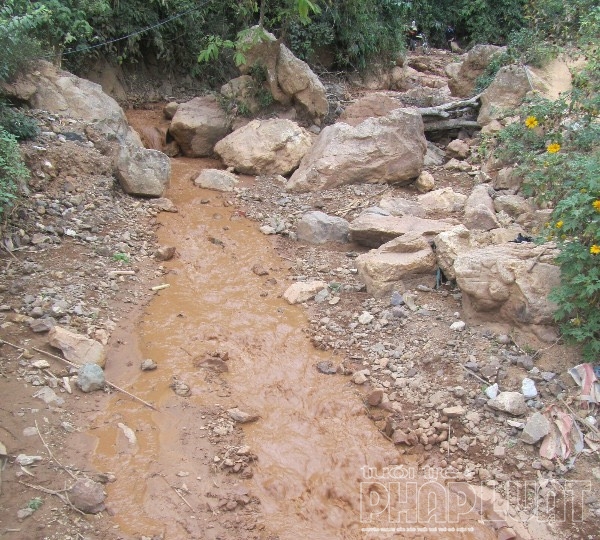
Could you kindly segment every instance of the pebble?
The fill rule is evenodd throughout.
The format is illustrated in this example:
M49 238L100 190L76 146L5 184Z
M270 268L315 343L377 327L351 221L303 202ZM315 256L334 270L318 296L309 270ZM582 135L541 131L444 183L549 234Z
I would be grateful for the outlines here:
M450 325L450 329L454 331L463 331L466 327L466 323L463 321L456 321Z

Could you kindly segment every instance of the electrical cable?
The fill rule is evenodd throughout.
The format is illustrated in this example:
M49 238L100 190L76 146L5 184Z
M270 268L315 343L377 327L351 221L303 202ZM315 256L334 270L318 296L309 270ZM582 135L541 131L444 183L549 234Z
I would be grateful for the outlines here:
M141 29L124 36L116 38L97 44L82 48L66 50L61 53L42 56L42 58L49 58L59 56L63 56L85 52L127 39L134 36L141 34L153 29L161 26L184 16L205 6L214 0L205 0L198 5L183 12L179 13L150 26Z

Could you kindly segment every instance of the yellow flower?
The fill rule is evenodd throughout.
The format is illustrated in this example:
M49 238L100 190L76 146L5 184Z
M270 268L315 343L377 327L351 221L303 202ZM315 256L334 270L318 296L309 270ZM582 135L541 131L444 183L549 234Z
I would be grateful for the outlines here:
M556 143L550 143L547 148L547 152L553 154L553 153L557 153L560 149L561 148L560 144Z
M534 116L528 116L524 122L527 128L532 129L538 126L538 121L536 117Z
M594 208L596 210L600 212L600 199L596 199L592 204L592 205Z
M590 253L594 255L600 254L600 245L597 245L595 244L590 247Z
M562 227L564 223L561 219L560 221L558 221L555 225L556 228L558 229L562 228Z

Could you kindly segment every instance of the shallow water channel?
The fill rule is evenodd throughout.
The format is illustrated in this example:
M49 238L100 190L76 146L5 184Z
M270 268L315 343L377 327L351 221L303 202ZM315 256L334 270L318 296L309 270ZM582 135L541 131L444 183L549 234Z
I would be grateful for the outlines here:
M282 539L387 538L496 538L489 528L440 482L429 482L430 488L418 492L427 480L415 461L399 455L394 446L379 433L369 418L353 384L346 377L322 375L315 368L316 362L332 359L330 354L315 350L302 331L307 322L303 308L289 305L279 296L291 282L288 278L289 263L277 256L270 239L224 202L234 197L196 188L189 179L189 173L216 163L178 158L172 162L172 184L167 195L180 208L178 213L160 213L159 243L177 246L177 257L164 265L170 270L164 281L169 287L157 293L145 309L136 334L126 336L114 355L129 355L128 362L122 357L108 366L107 376L161 409L157 413L115 393L107 410L101 412L92 436L96 438L95 463L99 470L114 471L118 481L107 486L109 501L117 513L114 519L125 534L163 534L165 539L212 538L198 516L181 518L178 513L190 513L170 490L164 478L183 470L191 473L185 480L192 506L198 501L193 494L212 488L203 460L211 461L211 446L199 436L198 425L204 423L202 411L215 405L255 410L261 416L257 422L244 426L245 441L258 457L252 478L238 481L260 500L265 534ZM208 383L191 361L195 356L217 350L228 353L226 386ZM177 397L169 387L175 376L192 386L191 397ZM120 422L136 431L137 445L132 449L116 425ZM154 373L139 372L139 360L152 357L160 366ZM451 527L441 532L425 529L404 531L416 527ZM257 264L270 272L262 277L251 270ZM384 466L400 466L386 476ZM220 538L239 538L222 530ZM372 522L368 520L370 513L380 513ZM384 526L388 531L364 530ZM382 478L372 479L375 469ZM468 530L453 532L452 526Z

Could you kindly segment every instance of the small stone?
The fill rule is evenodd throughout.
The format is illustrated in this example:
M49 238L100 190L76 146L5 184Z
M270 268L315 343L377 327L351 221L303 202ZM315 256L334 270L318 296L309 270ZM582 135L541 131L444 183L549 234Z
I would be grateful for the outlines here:
M499 392L499 388L497 382L492 385L487 387L484 392L489 399L495 399L497 396Z
M501 458L505 457L506 452L506 448L503 446L496 446L494 449L494 456L497 457Z
M359 323L364 325L368 324L373 321L374 317L373 315L368 312L365 311L359 316L358 321Z
M336 365L335 367L332 362L328 361L323 361L318 363L317 364L317 370L322 373L325 374L335 374L337 371Z
M58 405L64 404L64 400L58 397L54 390L46 386L45 386L35 393L33 397L41 399L44 403L49 404L55 403Z
M242 423L249 423L258 420L259 416L255 414L253 414L243 411L238 408L233 408L228 410L229 415L235 422Z
M443 409L443 414L449 418L458 417L463 416L466 412L464 408L460 406L451 406L453 407L448 407Z
M41 333L50 331L57 324L56 320L52 317L45 317L41 318L32 320L29 324L31 330L36 333Z
M368 370L361 370L363 371L358 371L353 374L352 379L355 384L360 385L365 383L368 379L369 374L370 374Z
M454 331L463 331L466 327L466 323L463 321L456 321L450 325L450 329Z
M105 379L104 372L101 367L96 364L90 363L81 366L78 371L77 384L82 391L86 393L96 390L102 390L105 385Z
M17 512L17 518L20 522L21 521L32 515L35 511L33 508L26 507L28 508L19 509Z
M494 409L516 416L524 415L529 410L522 394L517 392L500 392L497 397L488 401L488 406Z
M117 426L122 431L130 445L135 446L137 443L137 438L134 431L123 423L118 423Z
M38 430L37 428L32 426L33 427L27 427L23 429L23 435L27 437L36 436L38 435Z
M146 359L142 361L141 366L140 366L142 371L151 371L157 369L158 365L151 359Z
M161 246L155 251L154 255L155 259L159 261L169 261L174 257L176 249L174 246Z
M370 406L374 407L379 405L382 401L384 395L384 391L381 389L375 389L369 394L367 398L367 402Z
M542 413L536 412L529 418L521 435L521 440L527 444L535 444L547 435L550 431L550 422Z
M522 382L521 392L526 399L535 398L538 394L535 383L532 379L528 378L524 378Z
M102 512L105 508L104 501L106 496L102 484L94 481L88 478L80 478L75 483L69 492L69 500L73 505L84 513L95 514Z
M41 359L42 360L37 360L31 363L31 366L37 369L48 369L50 366L49 362L45 360Z

